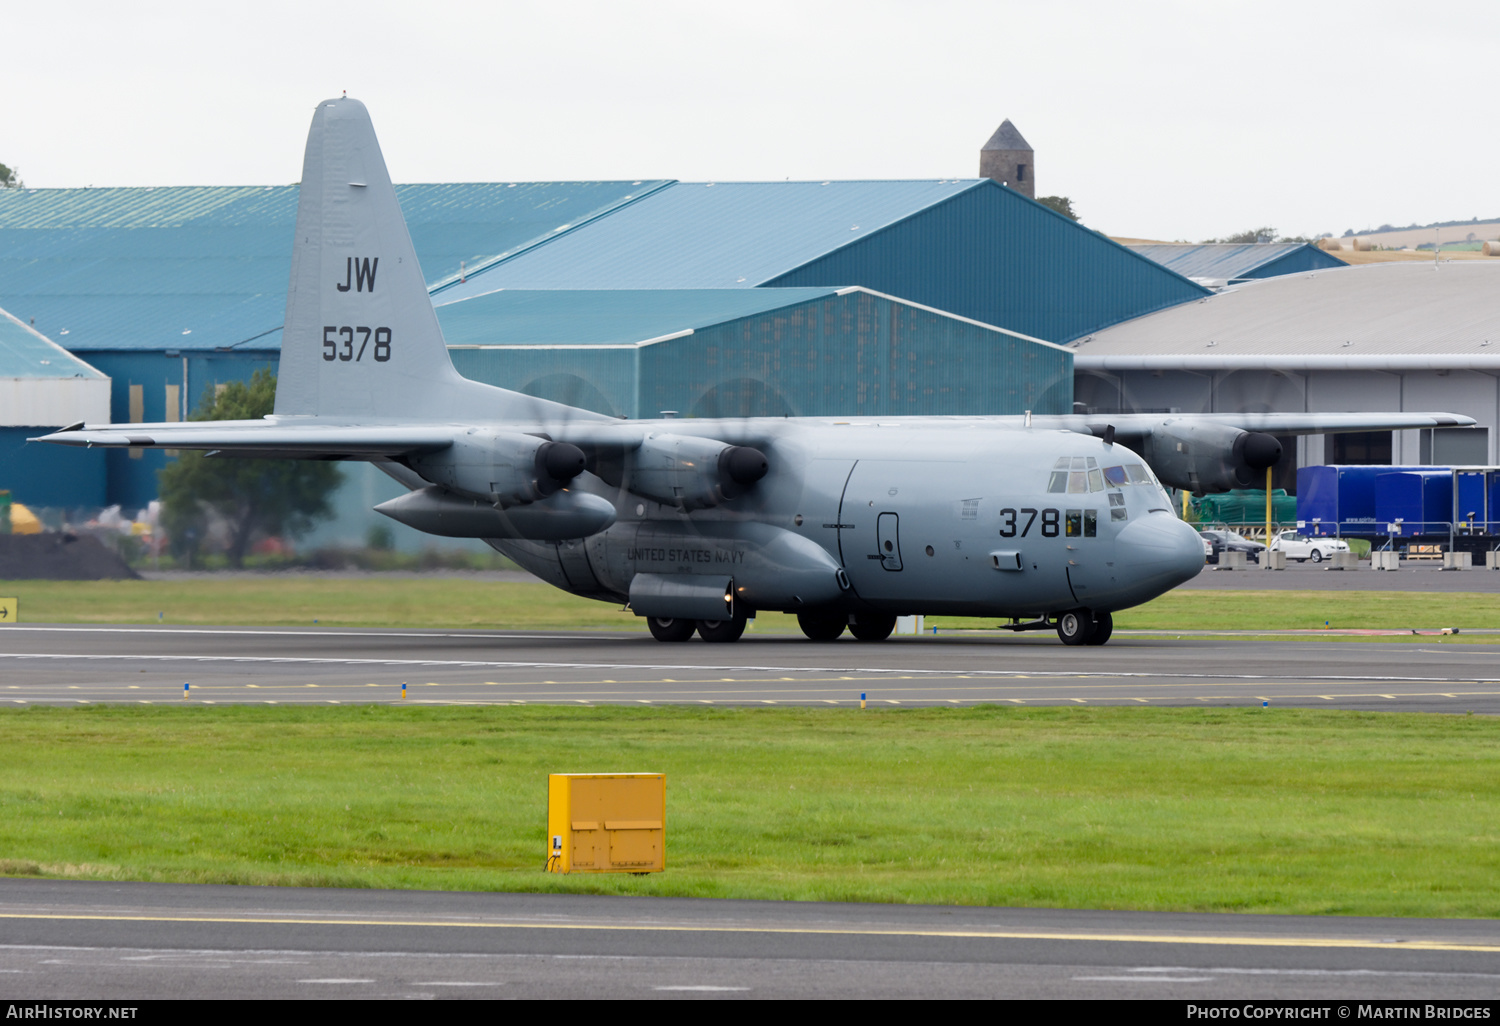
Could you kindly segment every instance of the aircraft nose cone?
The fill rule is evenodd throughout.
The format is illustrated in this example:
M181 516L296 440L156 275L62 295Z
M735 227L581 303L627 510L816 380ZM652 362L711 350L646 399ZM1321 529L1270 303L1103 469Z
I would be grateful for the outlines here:
M1118 540L1123 560L1135 573L1151 579L1152 583L1166 589L1196 577L1203 570L1204 554L1201 538L1193 528L1169 514L1155 513L1133 521L1119 534Z

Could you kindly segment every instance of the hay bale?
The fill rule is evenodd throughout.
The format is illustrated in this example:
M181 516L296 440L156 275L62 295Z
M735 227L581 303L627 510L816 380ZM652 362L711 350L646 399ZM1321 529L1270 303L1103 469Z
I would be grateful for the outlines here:
M1361 252L1372 251L1376 249L1375 243L1370 240L1356 237L1353 241L1353 249L1357 252Z
M1341 251L1343 247L1341 240L1333 237L1330 237L1319 240L1318 247L1323 250L1333 252Z
M1500 240L1485 241L1482 249L1484 256L1500 256Z

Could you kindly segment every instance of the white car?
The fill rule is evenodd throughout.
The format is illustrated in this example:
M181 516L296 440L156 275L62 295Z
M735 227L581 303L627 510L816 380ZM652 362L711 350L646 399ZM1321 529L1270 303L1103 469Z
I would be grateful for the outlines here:
M1302 562L1309 560L1317 564L1335 552L1350 552L1349 545L1338 538L1311 536L1295 531L1278 532L1269 547L1274 550L1280 550L1286 553L1286 558Z

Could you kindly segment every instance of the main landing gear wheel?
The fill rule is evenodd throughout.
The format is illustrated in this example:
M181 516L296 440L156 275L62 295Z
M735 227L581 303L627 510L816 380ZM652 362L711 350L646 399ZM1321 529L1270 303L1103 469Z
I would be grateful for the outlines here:
M1060 640L1067 645L1082 645L1088 643L1090 636L1093 632L1094 619L1088 610L1074 610L1062 613L1058 616L1056 628Z
M722 643L737 641L745 631L747 623L747 618L743 616L736 616L728 620L718 621L698 621L697 626L698 633L705 642Z
M834 641L842 635L847 625L847 617L843 614L798 613L797 618L800 629L812 641Z
M883 641L893 633L896 623L896 616L868 615L862 614L856 617L856 622L849 625L850 633L857 639L861 641Z
M648 628L655 639L662 642L685 642L691 638L697 626L695 621L678 618L667 618L647 617Z
M1112 615L1107 612L1095 614L1093 631L1088 638L1086 644L1091 645L1103 645L1108 641L1112 633Z

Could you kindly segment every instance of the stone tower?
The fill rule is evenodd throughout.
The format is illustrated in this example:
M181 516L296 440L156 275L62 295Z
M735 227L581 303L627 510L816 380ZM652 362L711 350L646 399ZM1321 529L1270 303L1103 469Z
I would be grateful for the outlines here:
M1008 118L999 127L981 150L979 174L1020 192L1029 198L1035 199L1034 152Z

